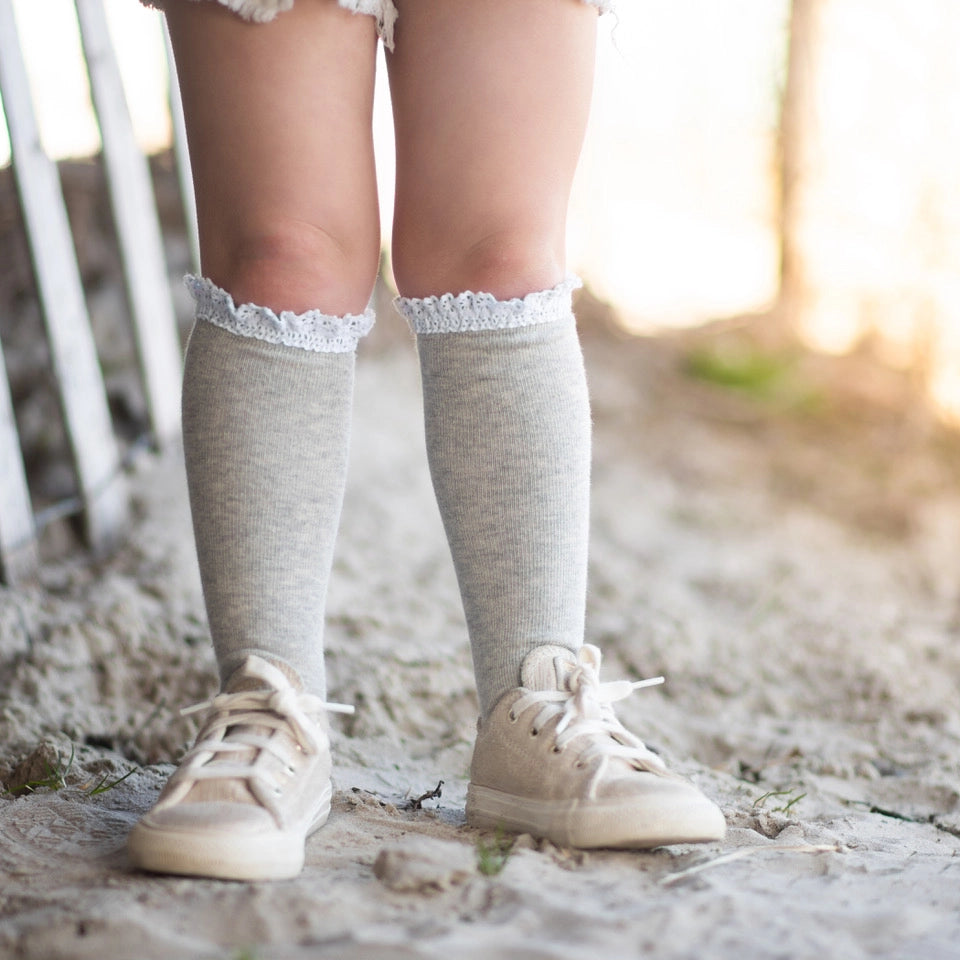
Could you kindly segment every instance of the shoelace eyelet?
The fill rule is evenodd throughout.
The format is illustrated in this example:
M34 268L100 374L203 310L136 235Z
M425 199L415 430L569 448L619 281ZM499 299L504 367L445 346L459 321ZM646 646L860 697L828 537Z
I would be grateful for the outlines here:
M536 737L539 735L539 731L537 728L533 727L530 730L530 734L532 737Z
M511 710L508 715L508 719L510 723L516 723L519 717Z

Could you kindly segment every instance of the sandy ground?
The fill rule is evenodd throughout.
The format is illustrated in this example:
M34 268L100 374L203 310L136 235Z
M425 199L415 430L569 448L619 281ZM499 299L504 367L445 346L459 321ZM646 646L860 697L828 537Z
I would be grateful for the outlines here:
M133 458L134 528L127 544L106 562L93 563L56 524L47 533L41 584L0 593L0 958L98 958L564 958L960 958L960 647L960 440L941 432L913 402L909 378L882 373L860 357L836 362L796 355L768 333L776 324L748 320L685 336L624 340L581 302L596 426L592 557L587 639L603 648L606 679L667 674L667 685L637 693L619 708L624 721L721 804L730 825L725 843L644 852L575 852L519 837L510 847L464 826L462 813L476 707L462 614L423 455L417 368L410 340L386 310L376 337L361 350L352 470L330 598L327 634L331 698L357 705L356 716L337 722L334 810L329 823L309 841L306 870L298 880L268 885L200 881L139 875L125 861L124 836L155 796L193 729L177 710L212 693L214 682L178 451ZM52 497L65 478L37 456L33 474ZM113 372L114 411L136 413L136 399ZM95 302L118 305L115 286ZM19 379L21 392L37 380L28 370Z

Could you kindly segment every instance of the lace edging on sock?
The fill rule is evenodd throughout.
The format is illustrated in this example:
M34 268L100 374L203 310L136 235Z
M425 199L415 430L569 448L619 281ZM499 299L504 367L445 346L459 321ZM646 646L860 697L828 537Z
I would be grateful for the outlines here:
M184 281L196 304L196 317L235 334L275 344L289 346L315 352L345 353L355 350L360 339L369 333L374 323L374 311L368 308L362 315L332 316L315 309L299 314L284 310L278 315L270 308L247 303L236 307L230 294L205 278L188 275Z
M457 295L447 294L420 299L398 297L394 302L396 308L408 321L416 334L469 332L513 328L554 321L570 315L572 291L582 286L581 279L570 274L554 288L529 294L522 298L499 300L491 294L468 291Z

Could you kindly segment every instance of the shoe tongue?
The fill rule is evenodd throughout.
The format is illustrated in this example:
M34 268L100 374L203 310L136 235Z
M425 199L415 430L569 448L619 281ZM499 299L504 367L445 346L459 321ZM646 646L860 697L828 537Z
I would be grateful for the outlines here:
M285 664L278 661L267 662L255 657L250 657L233 672L224 684L223 692L228 693L244 692L258 690L276 689L278 685L276 678L272 684L268 678L270 673L277 671L284 677L297 692L301 692L303 688L302 682L296 672Z
M527 689L539 691L566 690L566 677L576 665L576 654L567 648L553 643L535 648L525 659L521 668L521 685Z
M224 693L234 693L247 692L261 690L268 690L268 685L264 682L256 678L234 674L224 685L223 690Z
M224 685L223 693L237 693L261 690L272 690L277 688L269 682L270 669L276 667L298 692L302 689L302 684L295 672L281 663L267 663L252 656L233 672ZM257 804L257 800L250 792L245 781L241 779L215 779L196 782L187 795L186 802L231 802ZM210 761L209 765L246 763L253 762L257 753L257 749L252 747L247 750L223 755ZM231 730L248 732L269 738L275 732L271 727L252 724L236 724Z

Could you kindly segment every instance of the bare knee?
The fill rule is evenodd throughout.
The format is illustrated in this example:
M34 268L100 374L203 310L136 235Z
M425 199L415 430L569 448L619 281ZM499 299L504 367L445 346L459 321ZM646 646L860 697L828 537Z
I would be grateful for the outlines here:
M400 294L409 297L423 297L468 291L489 293L500 299L506 299L553 287L562 280L565 271L562 241L536 230L510 228L472 236L446 236L436 233L426 237L406 234L401 230L395 232L392 256L394 277Z
M304 312L315 309L333 315L360 313L365 309L375 282L379 261L379 242L377 237L337 236L319 227L302 223L279 223L268 228L238 232L212 254L203 251L204 272L214 282L230 293L236 303L253 303L279 311Z

